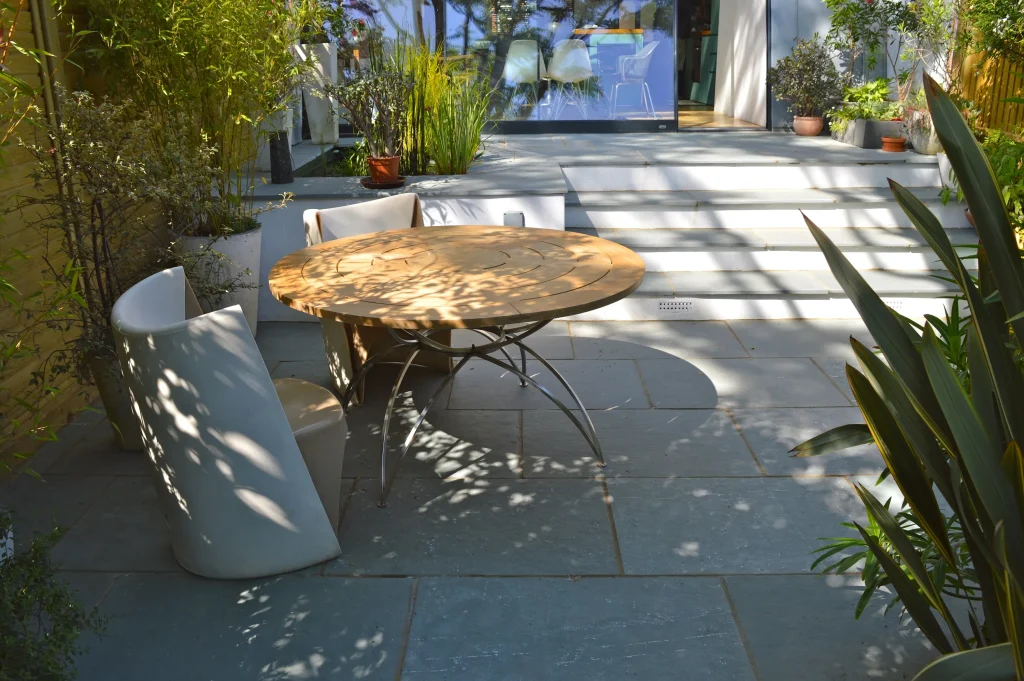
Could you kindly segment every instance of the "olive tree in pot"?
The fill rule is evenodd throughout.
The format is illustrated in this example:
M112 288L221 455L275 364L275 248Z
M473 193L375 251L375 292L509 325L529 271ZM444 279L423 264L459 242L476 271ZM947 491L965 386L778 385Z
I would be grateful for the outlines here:
M142 449L141 437L117 358L110 320L111 308L122 293L153 270L158 240L150 226L146 201L151 195L148 151L151 138L152 120L130 114L130 103L95 102L88 93L69 93L58 87L55 95L59 110L54 123L39 122L45 141L25 145L37 161L33 175L37 191L22 198L19 205L29 221L42 233L46 247L42 259L52 295L60 296L71 290L73 305L66 306L69 314L48 320L47 325L64 335L65 343L49 363L49 372L73 374L83 385L95 385L122 448Z
M769 71L769 82L776 99L788 101L788 108L794 115L794 131L800 136L815 136L820 134L824 126L824 112L841 101L843 94L843 80L828 51L816 36L811 40L797 40L791 55L781 59Z
M407 119L408 98L413 86L411 78L394 56L385 54L379 45L371 51L367 67L356 70L335 87L327 87L328 92L346 113L346 117L365 139L368 150L368 162L372 184L388 184L397 182Z

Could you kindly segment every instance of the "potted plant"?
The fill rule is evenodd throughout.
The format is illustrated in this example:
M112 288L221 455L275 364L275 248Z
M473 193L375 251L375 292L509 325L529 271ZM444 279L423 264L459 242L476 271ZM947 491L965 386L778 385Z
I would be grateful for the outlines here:
M366 67L358 69L337 86L328 88L328 93L335 98L351 123L363 135L368 151L368 162L371 182L378 185L399 183L399 171L407 114L408 97L413 86L411 78L392 56L384 56L379 53L371 55Z
M48 326L64 335L66 344L51 364L51 372L71 372L84 385L95 384L120 445L126 449L142 449L141 437L117 358L110 319L112 307L122 293L153 270L156 237L147 220L146 201L152 197L148 151L152 136L152 120L131 114L131 103L96 102L86 93L68 94L58 86L55 94L60 110L55 123L38 122L47 139L42 143L25 145L37 161L33 175L37 192L24 196L19 204L37 215L34 224L48 245L44 259L53 295L60 297L68 291L78 291L64 316L48 320Z
M842 99L843 81L829 53L815 35L814 40L797 40L792 54L779 60L769 72L769 82L776 99L787 100L789 110L795 114L793 126L797 135L810 136L818 135L824 127L823 113Z
M901 108L898 103L890 100L891 83L884 76L855 86L847 86L844 90L843 103L829 111L830 128L833 139L862 148L881 148L883 137L898 137L901 129Z

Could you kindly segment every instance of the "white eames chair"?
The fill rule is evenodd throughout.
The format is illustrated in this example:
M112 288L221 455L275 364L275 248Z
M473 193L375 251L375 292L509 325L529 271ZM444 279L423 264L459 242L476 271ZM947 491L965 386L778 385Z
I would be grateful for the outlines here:
M554 116L559 117L566 106L572 103L580 112L584 120L588 118L586 86L586 82L594 77L594 68L586 43L579 39L570 39L560 41L554 45L552 56L548 65L548 78L557 84L560 96L560 100Z
M341 501L341 471L347 431L341 405L328 389L295 379L272 381L239 305L203 315L181 267L176 267L150 276L127 291L114 305L112 319L119 358L153 471L176 559L188 571L210 578L256 578L304 568L340 555L336 533Z
M418 196L412 192L335 208L304 211L303 218L307 245L314 245L341 238L380 231L423 227L423 219ZM329 319L321 319L322 331L333 383L339 396L345 393L352 378L370 356L396 343L386 329L353 325ZM451 358L436 353L420 352L414 364L434 368L447 374L452 368ZM398 349L389 355L390 361L401 362L408 356L408 351ZM352 402L357 404L363 402L364 384L355 389ZM450 344L450 332L440 332L431 337L439 342Z

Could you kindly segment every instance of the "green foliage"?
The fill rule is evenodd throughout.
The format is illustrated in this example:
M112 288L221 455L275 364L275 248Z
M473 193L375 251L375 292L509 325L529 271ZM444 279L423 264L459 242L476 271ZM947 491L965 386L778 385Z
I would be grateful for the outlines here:
M1024 376L1020 362L1024 322L1024 265L993 169L952 99L930 78L924 79L935 131L948 155L974 219L980 240L977 279L968 271L938 220L912 192L890 180L894 197L944 265L971 312L966 327L966 372L964 368L963 324L953 319L944 326L948 338L956 338L956 347L941 342L934 318L918 329L887 307L830 239L808 220L809 226L833 272L878 344L885 361L859 343L851 341L860 367L847 366L847 378L869 430L885 461L886 471L899 488L911 513L894 514L862 485L856 489L874 525L855 528L906 611L939 652L972 651L924 670L918 679L1024 679L1024 539L1024 456L1019 445L1024 439ZM963 631L948 607L948 597L967 597L970 604L970 632ZM816 445L807 442L799 448L801 455L814 455ZM949 519L940 510L939 500L954 513ZM814 439L827 444L829 433Z
M217 236L237 230L252 215L253 163L257 153L259 123L287 107L288 99L312 64L296 58L293 47L301 38L304 26L323 26L323 7L314 0L283 1L272 0L84 0L91 22L91 54L98 60L116 94L133 101L135 107L162 125L155 126L156 144L161 149L174 137L181 136L190 149L213 148L212 163L217 170L212 186L201 184L193 189L206 202L217 196L226 209L209 214L210 221L190 228L195 235Z
M983 147L992 166L997 183L1000 188L1014 228L1018 235L1024 235L1024 142L1021 138L996 129L987 131L983 143Z
M894 40L902 40L900 34L916 29L918 19L912 8L902 0L876 0L870 3L863 0L825 0L825 5L832 12L830 30L826 37L826 44L846 57L848 71L852 74L853 63L863 55L868 69L874 69L880 55L884 58L887 46Z
M858 85L847 86L844 91L844 101L848 102L859 103L879 104L888 102L890 98L891 88L891 83L886 77L880 77Z
M481 141L481 135L488 118L488 105L491 91L487 83L470 75L451 78L439 96L427 122L427 149L436 166L436 172L442 175L465 174L476 157Z
M789 100L789 110L798 116L819 116L840 101L843 95L843 81L830 55L816 35L813 40L797 40L791 55L781 59L769 71L769 82L774 96L780 100Z
M115 359L116 355L110 323L111 307L124 291L149 273L153 261L151 231L146 222L145 201L152 196L151 160L152 119L135 116L129 103L116 104L106 99L96 102L88 93L67 93L59 85L55 92L60 112L55 125L41 124L46 133L45 142L25 145L35 158L35 193L23 196L20 204L48 245L41 257L46 267L44 277L52 281L52 295L70 297L67 316L47 322L50 327L65 334L65 348L58 353L50 369L57 372L72 371L86 385L92 380L88 366L89 358ZM50 258L57 252L66 256L68 264Z
M84 652L79 639L83 632L101 633L106 623L95 608L88 611L80 605L67 585L60 580L49 556L50 550L62 534L59 529L34 540L26 551L5 557L0 550L0 661L0 681L69 681L74 678L74 658ZM10 517L0 513L0 539L10 526Z
M987 52L989 56L1005 58L1017 63L1024 61L1024 4L1017 0L964 0L960 18L969 26L977 32L973 46L976 51Z

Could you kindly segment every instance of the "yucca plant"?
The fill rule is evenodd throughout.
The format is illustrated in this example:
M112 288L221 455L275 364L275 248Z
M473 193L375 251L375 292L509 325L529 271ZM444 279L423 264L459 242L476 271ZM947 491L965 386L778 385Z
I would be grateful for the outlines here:
M909 615L940 653L947 654L918 674L917 681L1024 679L1024 455L1024 375L1018 362L1024 330L1024 268L1005 205L989 161L949 96L927 76L925 86L935 129L959 180L977 227L980 242L977 279L968 271L936 217L910 191L890 180L894 197L937 255L960 289L970 313L967 332L967 367L970 381L962 380L939 341L932 321L918 328L887 307L827 236L808 219L809 227L835 275L879 345L882 357L851 338L860 369L847 365L847 377L866 424L840 427L800 445L794 450L803 457L874 441L912 516L893 512L861 484L856 488L873 524L868 528L853 524ZM972 607L966 632L949 609L946 574L970 583L979 607ZM953 523L944 516L939 500L954 511ZM932 550L942 563L942 570L929 569L935 562L927 553Z

